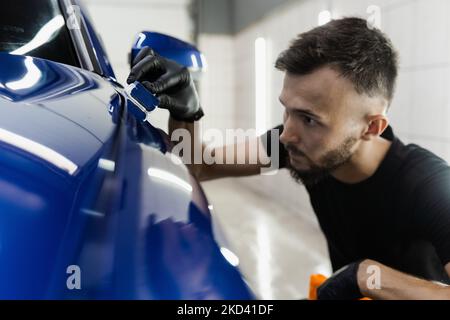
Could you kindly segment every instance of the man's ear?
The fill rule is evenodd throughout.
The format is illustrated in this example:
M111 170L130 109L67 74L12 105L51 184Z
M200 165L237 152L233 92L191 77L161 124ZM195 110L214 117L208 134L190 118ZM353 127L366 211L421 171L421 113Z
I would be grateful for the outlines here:
M362 139L368 141L372 139L380 136L385 131L389 124L389 122L385 115L374 115L368 117L368 127L367 125L366 130L363 134Z

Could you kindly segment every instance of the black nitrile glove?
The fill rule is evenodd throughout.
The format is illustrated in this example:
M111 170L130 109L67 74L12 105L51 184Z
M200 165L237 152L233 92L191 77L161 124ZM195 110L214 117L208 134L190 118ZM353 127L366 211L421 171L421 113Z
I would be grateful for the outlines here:
M134 60L130 74L127 80L129 84L135 81L139 81L150 91L157 96L160 101L159 108L168 109L171 115L175 120L191 122L198 120L204 115L201 107L200 107L198 95L193 81L187 68L172 60L163 57L155 53L150 47L143 47Z
M361 260L350 264L342 268L336 272L320 286L317 290L317 296L318 300L355 300L363 298L358 285L357 276L358 271Z

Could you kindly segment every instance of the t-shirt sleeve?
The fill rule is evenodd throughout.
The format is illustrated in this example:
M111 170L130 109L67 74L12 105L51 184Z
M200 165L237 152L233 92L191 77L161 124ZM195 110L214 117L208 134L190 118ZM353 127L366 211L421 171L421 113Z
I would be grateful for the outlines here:
M450 167L446 167L422 183L416 188L415 197L415 224L424 238L429 240L433 244L440 259L444 266L450 262Z
M267 154L272 160L272 162L275 161L275 156L276 156L272 151L277 148L273 148L272 139L272 133L273 133L277 132L279 137L283 131L283 125L279 125L269 130L260 137L262 143L265 149ZM286 150L283 145L278 138L275 143L277 144L279 164L279 168L285 168L288 154ZM274 131L274 130L278 130L279 131Z

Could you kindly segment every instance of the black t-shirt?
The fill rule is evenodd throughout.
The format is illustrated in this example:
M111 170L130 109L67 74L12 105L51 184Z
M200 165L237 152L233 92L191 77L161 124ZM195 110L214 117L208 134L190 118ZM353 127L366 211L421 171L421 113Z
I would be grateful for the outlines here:
M377 170L371 177L357 184L344 184L330 175L316 185L307 188L312 206L327 240L332 267L335 271L346 264L362 259L372 259L398 270L427 279L450 283L450 278L443 267L450 262L450 168L445 161L432 153L414 144L404 145L394 134L392 128L388 127L381 137L393 142L390 149ZM284 167L288 154L281 142L279 146L280 167ZM270 140L270 130L263 137L262 141L270 157L271 147L265 143ZM284 126L279 126L274 129L279 129L281 134Z

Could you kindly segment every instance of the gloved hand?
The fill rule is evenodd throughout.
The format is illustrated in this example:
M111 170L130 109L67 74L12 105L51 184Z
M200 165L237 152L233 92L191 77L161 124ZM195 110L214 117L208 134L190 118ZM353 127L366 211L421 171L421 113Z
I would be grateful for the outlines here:
M155 53L150 47L143 47L134 60L132 68L126 83L130 84L135 81L139 81L150 91L157 96L160 101L159 108L168 109L172 117L177 120L191 122L198 120L203 116L203 113L195 86L188 69L174 61L163 57Z
M345 266L336 272L321 285L317 290L317 296L318 300L355 300L363 298L358 284L357 275L360 264L363 261L358 261Z

